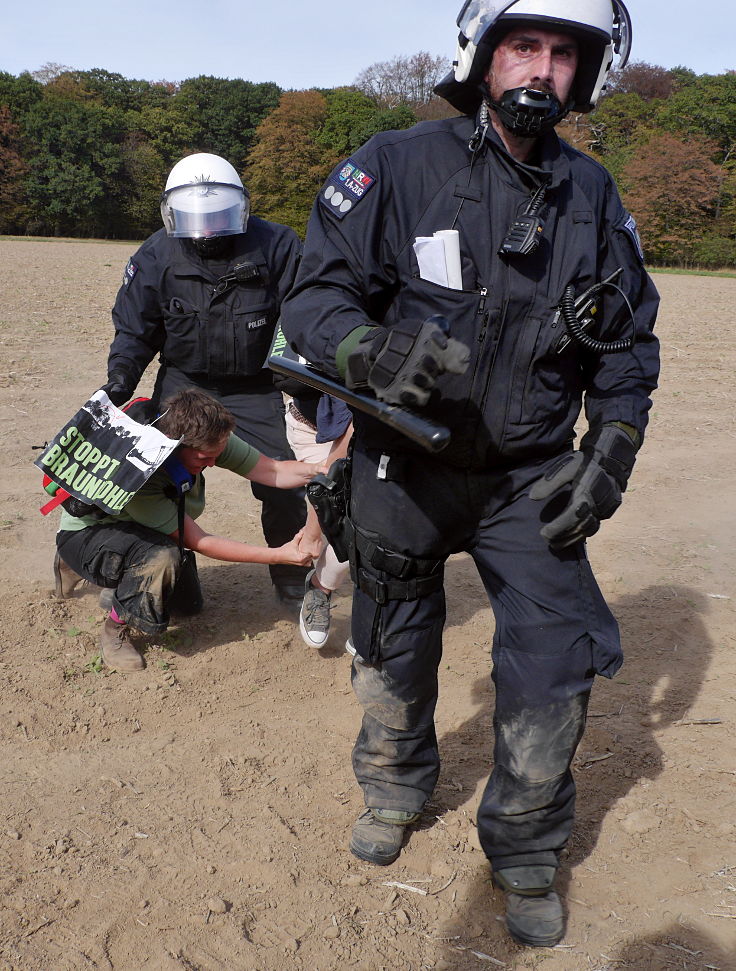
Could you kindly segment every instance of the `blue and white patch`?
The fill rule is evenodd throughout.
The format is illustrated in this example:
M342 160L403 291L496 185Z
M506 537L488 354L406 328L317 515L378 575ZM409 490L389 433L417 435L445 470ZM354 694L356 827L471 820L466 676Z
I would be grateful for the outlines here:
M638 254L641 261L644 262L644 254L636 222L633 216L629 214L622 227L627 233L631 239Z
M322 204L335 215L341 219L360 202L375 183L376 179L364 170L357 166L352 159L348 160L335 170L323 187L319 197Z
M123 284L127 287L132 281L138 271L139 267L130 259L124 271L123 278Z

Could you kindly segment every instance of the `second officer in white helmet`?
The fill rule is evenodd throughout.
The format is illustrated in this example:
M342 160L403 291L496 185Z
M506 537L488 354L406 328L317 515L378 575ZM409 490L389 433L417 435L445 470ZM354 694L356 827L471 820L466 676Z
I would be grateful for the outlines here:
M116 333L109 352L107 392L117 405L131 398L146 367L157 355L160 363L153 396L158 403L184 387L199 387L220 401L236 420L236 433L271 459L294 458L286 439L283 396L274 386L272 372L264 366L283 298L293 284L301 246L295 231L249 214L249 194L233 165L215 154L195 153L180 160L170 172L160 204L164 227L152 235L129 260L112 313ZM252 491L262 504L262 527L268 546L281 546L301 528L306 517L303 494L252 484ZM296 566L270 566L272 580L278 597L297 608L303 598L305 570Z

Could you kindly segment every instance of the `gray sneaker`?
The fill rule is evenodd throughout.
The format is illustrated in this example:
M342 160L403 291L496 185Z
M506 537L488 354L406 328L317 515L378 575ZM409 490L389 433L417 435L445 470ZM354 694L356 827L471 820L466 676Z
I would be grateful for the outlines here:
M303 641L310 647L321 648L326 644L329 635L330 625L330 593L325 593L310 582L316 571L312 569L307 576L305 582L305 592L300 613L300 630Z

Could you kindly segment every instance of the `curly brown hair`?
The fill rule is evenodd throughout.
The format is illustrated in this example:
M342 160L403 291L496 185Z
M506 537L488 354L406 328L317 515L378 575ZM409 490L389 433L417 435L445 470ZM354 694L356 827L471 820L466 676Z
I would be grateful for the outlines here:
M195 388L188 388L175 393L164 402L162 414L157 423L160 430L170 438L181 439L181 444L193 448L209 448L222 442L235 428L235 420L223 405L205 392Z

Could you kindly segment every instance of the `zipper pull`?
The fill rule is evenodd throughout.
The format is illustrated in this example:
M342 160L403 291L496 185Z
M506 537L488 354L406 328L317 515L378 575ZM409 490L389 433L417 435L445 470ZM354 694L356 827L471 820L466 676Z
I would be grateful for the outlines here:
M488 290L486 287L482 287L480 291L480 300L478 309L477 314L482 315L485 309L486 298L487 296Z

